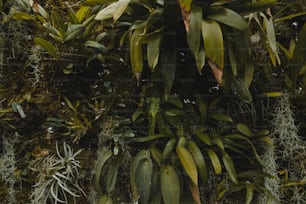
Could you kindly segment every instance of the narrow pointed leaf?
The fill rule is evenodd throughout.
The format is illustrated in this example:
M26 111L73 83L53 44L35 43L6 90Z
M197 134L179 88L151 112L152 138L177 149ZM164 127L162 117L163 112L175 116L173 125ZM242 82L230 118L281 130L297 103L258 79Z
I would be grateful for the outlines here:
M246 202L244 203L248 204L252 204L251 203L253 199L254 191L254 187L251 185L247 184L246 187Z
M120 156L115 159L115 160L110 166L108 170L107 176L106 179L106 191L109 195L115 188L119 167L122 162L122 157Z
M198 173L196 165L193 158L188 150L183 146L178 146L176 149L178 156L183 167L187 174L190 178L193 183L197 186L198 184Z
M99 182L100 184L100 179L102 171L103 168L105 163L112 155L112 151L105 147L103 147L100 154L101 156L99 157L97 162L95 166L95 170L96 170L94 186L97 191L100 187Z
M160 37L148 42L147 47L147 56L148 64L152 72L154 71L159 59L160 49L160 47L161 37Z
M222 170L221 164L219 159L217 155L214 150L210 149L208 149L206 150L211 161L213 167L216 174L220 174Z
M136 29L132 34L130 41L130 56L131 66L134 73L137 77L137 74L141 74L143 70L143 56L141 44L139 42L140 35L141 31L141 29Z
M39 45L40 46L48 52L52 57L57 58L57 48L52 44L48 41L38 37L35 37L34 40L35 44Z
M198 173L204 185L207 184L208 180L208 171L207 169L205 160L199 148L194 141L190 141L188 144L188 148L194 160L197 167Z
M213 113L209 115L209 117L214 119L218 121L222 121L231 122L233 121L231 117L229 115L220 113Z
M227 153L223 152L223 157L222 157L225 168L227 171L228 172L229 176L234 183L237 184L238 182L235 168L233 162L231 158Z

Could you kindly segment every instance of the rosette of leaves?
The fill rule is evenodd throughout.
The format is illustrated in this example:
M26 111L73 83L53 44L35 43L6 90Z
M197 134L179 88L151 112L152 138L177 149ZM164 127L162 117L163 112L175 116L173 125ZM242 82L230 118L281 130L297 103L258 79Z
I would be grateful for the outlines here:
M131 183L134 201L140 199L141 203L161 203L161 199L165 203L181 203L183 200L189 203L201 203L200 196L200 187L208 185L209 175L214 174L221 178L225 175L225 179L231 183L231 188L224 190L222 187L217 196L219 201L227 193L247 190L247 194L245 194L245 202L250 203L253 199L254 191L263 192L272 197L274 196L265 189L264 184L259 182L262 178L253 179L255 172L262 171L262 162L258 153L256 144L260 141L265 141L267 145L271 145L271 141L267 135L267 130L257 131L252 131L246 124L238 123L237 125L229 115L216 111L217 101L206 102L200 99L187 103L177 97L170 97L167 101L154 97L149 97L133 115L132 119L137 125L143 126L147 123L148 131L147 136L139 136L128 140L143 143L150 142L149 148L142 149L134 158L131 167ZM243 159L244 166L239 165ZM252 170L247 173L242 173L246 171ZM229 128L218 128L224 126ZM269 174L263 174L265 177Z

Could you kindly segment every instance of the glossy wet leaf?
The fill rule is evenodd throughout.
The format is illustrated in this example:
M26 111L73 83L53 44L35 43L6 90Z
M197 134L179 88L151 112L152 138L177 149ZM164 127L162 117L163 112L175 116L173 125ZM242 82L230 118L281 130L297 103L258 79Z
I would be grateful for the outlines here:
M50 42L39 37L35 37L34 40L35 44L39 45L40 46L48 52L52 57L57 58L58 54L57 55L58 51L57 48L51 43Z
M222 31L220 26L216 21L210 20L202 20L201 27L202 36L204 44L204 51L206 56L222 70L224 67L224 49L223 36Z
M193 158L188 150L183 146L178 146L176 149L177 154L184 169L187 174L190 178L193 183L197 186L198 184L198 173L196 165Z
M161 167L161 190L164 203L165 204L180 204L180 185L179 178L174 167L169 165L166 165Z

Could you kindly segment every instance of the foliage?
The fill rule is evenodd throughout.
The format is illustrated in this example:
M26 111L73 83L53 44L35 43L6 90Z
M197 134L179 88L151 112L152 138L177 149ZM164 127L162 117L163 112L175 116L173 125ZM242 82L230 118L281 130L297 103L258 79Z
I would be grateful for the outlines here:
M205 203L227 202L253 203L263 196L265 203L302 202L300 190L305 183L303 179L304 166L299 169L299 164L304 164L300 153L305 147L299 137L300 131L297 127L289 105L290 101L286 97L286 105L279 105L276 99L300 94L305 91L305 24L303 24L305 1L227 1L122 0L48 1L0 1L1 18L0 33L0 127L10 133L3 136L3 141L7 141L7 135L22 135L22 141L13 145L18 149L14 156L19 158L11 171L19 172L20 183L24 190L12 195L33 202L71 203L72 201L87 202L86 191L92 188L89 200L93 203ZM291 147L285 156L278 151L279 145L283 148ZM71 146L85 147L84 151L73 152ZM271 116L271 107L280 107L275 114ZM291 21L298 22L298 28L290 28ZM64 141L63 154L57 144ZM29 183L34 184L34 190L25 188ZM279 158L290 155L290 162ZM274 129L267 122L272 120ZM49 149L57 152L49 155ZM290 200L290 191L294 196Z

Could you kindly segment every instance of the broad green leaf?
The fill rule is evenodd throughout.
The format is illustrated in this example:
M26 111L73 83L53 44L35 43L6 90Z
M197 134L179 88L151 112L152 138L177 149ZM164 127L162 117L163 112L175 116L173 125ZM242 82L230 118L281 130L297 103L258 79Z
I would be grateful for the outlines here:
M225 168L227 171L229 175L229 176L234 183L237 184L238 182L236 172L236 170L234 166L233 162L231 158L227 153L223 152L223 156L222 157Z
M153 169L152 175L152 179L151 190L149 203L152 204L160 204L162 199L161 190L161 186L160 171L159 173L158 169Z
M253 135L251 130L250 130L248 126L242 123L238 123L236 127L237 127L238 131L244 135L249 136L249 137Z
M139 43L140 35L141 31L142 33L142 29L137 29L132 33L130 41L130 56L131 66L133 71L136 76L136 77L142 73L143 69L143 56L141 44ZM137 79L139 80L139 76Z
M100 179L102 171L103 168L105 163L112 155L113 154L111 150L110 151L107 147L103 147L100 153L99 152L100 157L99 155L97 162L95 166L95 170L96 174L95 175L95 179L94 186L97 191L100 187Z
M202 14L202 8L198 6L193 6L191 9L189 31L186 33L187 41L188 44L192 54L195 56L198 54L200 48L201 42L201 23L203 15Z
M152 72L154 71L156 66L158 63L160 51L160 47L161 37L154 39L148 42L147 45L147 58L148 64Z
M209 114L209 117L214 119L218 121L232 122L233 121L231 117L229 115L220 113L211 113L213 114Z
M212 62L216 63L218 67L222 70L224 67L224 49L223 36L222 31L220 26L216 21L210 20L202 20L201 27L202 36L204 45L204 50L205 54Z
M193 158L188 150L183 146L178 146L176 149L177 154L184 169L187 174L190 178L193 183L197 186L198 186L198 173L196 165Z
M209 13L207 14L209 19L217 21L226 25L237 29L243 31L245 31L249 29L249 25L248 24L243 17L234 11L230 9L222 7L218 7L214 8L215 7L210 7L208 11Z
M152 170L153 166L151 158L147 158L140 161L136 169L136 173L135 177L137 189L139 194L141 203L145 204L149 204L148 203L150 197L151 187L152 174Z
M109 195L106 194L102 195L99 199L99 200L97 204L113 204L113 203L112 199Z
M211 161L213 167L216 174L220 174L222 171L221 163L217 155L213 149L206 149L206 150Z
M169 165L166 165L161 167L161 190L163 198L164 204L180 204L180 185L179 178L176 172L174 167Z
M108 171L106 179L106 191L109 195L115 188L116 183L117 181L117 177L120 164L121 165L123 157L119 156L117 156L110 166L108 170Z
M119 0L117 1L112 3L98 12L95 18L97 20L104 20L108 19L112 17L114 22L116 22L124 12L128 6L131 0Z
M208 180L208 171L206 165L206 163L201 151L194 141L190 141L188 144L188 148L194 160L197 167L198 173L204 185L207 184Z
M233 81L232 86L233 91L237 94L248 103L252 101L253 99L252 95L249 90L245 83L240 78L236 77L235 77Z
M90 10L90 7L86 6L81 6L77 12L76 13L76 18L77 18L79 23L82 23L85 18L89 14Z
M39 45L40 46L48 52L52 57L57 58L57 52L58 52L56 47L48 41L43 39L39 37L35 37L34 40L35 44Z

